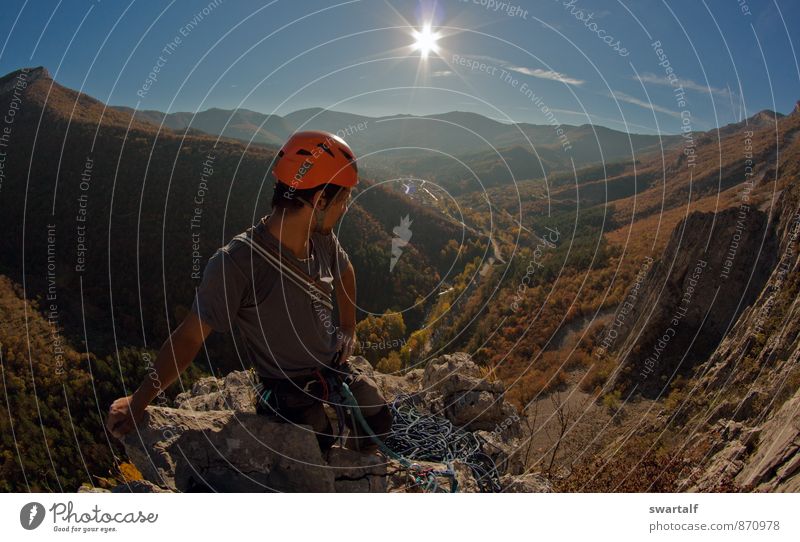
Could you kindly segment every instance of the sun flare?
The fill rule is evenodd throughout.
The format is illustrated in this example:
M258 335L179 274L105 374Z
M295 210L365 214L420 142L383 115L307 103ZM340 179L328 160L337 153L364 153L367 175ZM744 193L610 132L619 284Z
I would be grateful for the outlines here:
M436 53L440 50L437 42L440 37L440 34L432 31L430 24L426 24L420 31L414 31L412 34L416 41L415 41L411 48L415 51L420 51L422 58L427 58L431 51L432 52Z

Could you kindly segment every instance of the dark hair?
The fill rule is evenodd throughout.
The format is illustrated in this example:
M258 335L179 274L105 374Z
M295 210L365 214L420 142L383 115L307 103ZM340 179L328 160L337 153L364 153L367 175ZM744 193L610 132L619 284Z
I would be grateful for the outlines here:
M311 203L313 198L318 191L323 190L323 195L328 202L331 202L340 192L344 187L330 183L307 189L294 189L288 185L276 181L274 184L274 190L272 200L272 209L281 208L289 210L302 208L303 204L299 197Z

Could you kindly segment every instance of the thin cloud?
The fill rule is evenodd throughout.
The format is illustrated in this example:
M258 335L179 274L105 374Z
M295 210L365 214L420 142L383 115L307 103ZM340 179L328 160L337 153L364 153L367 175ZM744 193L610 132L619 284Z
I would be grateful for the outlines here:
M671 110L639 99L619 91L613 91L608 96L619 101L627 103L641 107L645 109L662 113L676 118L680 118L680 113Z
M573 77L569 76L554 70L546 70L538 68L530 68L517 66L507 61L489 56L478 55L471 58L494 63L510 71L537 78L562 82L569 85L578 86L583 85L586 81Z
M705 85L696 82L690 79L678 79L679 84L685 89L703 93L711 93L720 97L729 99L733 97L731 91L727 88L722 88ZM652 73L644 73L639 78L642 82L664 86L673 86L666 77L662 77Z
M571 85L579 86L585 83L586 81L567 76L559 72L553 70L533 69L506 64L505 67L511 71L538 78L559 81Z

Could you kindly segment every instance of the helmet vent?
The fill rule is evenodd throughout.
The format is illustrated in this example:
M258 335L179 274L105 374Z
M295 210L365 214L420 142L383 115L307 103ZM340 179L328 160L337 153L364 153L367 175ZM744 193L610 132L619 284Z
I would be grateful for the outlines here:
M305 149L299 149L296 153L297 155L312 156L312 153L309 151Z
M347 151L340 147L338 147L339 149L349 162L350 166L353 168L356 173L358 173L358 170L356 162L353 158Z
M321 148L332 157L335 157L333 153L330 148L329 148L323 143L318 143L316 146Z

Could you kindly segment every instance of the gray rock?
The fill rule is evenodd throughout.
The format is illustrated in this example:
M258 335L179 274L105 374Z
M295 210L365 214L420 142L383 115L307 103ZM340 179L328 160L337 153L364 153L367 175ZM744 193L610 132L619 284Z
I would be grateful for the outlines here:
M521 433L520 420L515 408L503 398L504 388L502 382L491 382L483 379L479 368L467 353L459 352L430 360L423 373L422 384L425 400L432 412L444 414L455 425L462 426L469 430L484 430L493 431L501 425L505 435L510 437Z
M467 391L457 393L446 397L445 413L447 417L453 424L466 427L471 430L490 430L502 420L502 397L486 391Z
M327 461L329 468L333 471L334 483L336 492L352 493L359 492L386 492L388 488L388 478L387 461L382 456L373 454L364 454L334 445L328 453Z
M468 465L460 461L453 461L453 469L455 473L455 478L458 484L457 491L463 493L476 493L480 492L480 487L471 470Z
M147 410L140 430L127 435L124 442L129 457L146 479L160 486L179 491L235 491L330 492L334 490L334 478L323 459L311 427L271 422L264 417L253 414L237 414L232 411L200 412L151 406Z
M504 440L497 433L485 431L475 431L475 434L483 439L482 451L494 461L499 473L516 475L524 473L526 468L524 461L523 448L519 439L514 439L510 441Z
M163 488L153 483L146 480L137 480L121 484L110 491L113 493L172 493L172 490Z
M552 488L548 480L544 477L538 474L528 474L520 476L505 475L501 477L500 482L502 492L509 493L547 493L552 492Z
M202 378L193 385L191 390L180 394L175 399L175 404L178 408L197 411L233 410L239 412L255 413L255 384L251 371L235 371L230 373L223 379L212 377Z
M107 489L83 485L78 488L77 493L110 493L111 491Z
M755 453L748 457L736 478L736 482L743 487L759 491L776 491L795 492L800 491L800 433L800 389L792 398L786 401L773 417L766 422L760 430L758 447Z

